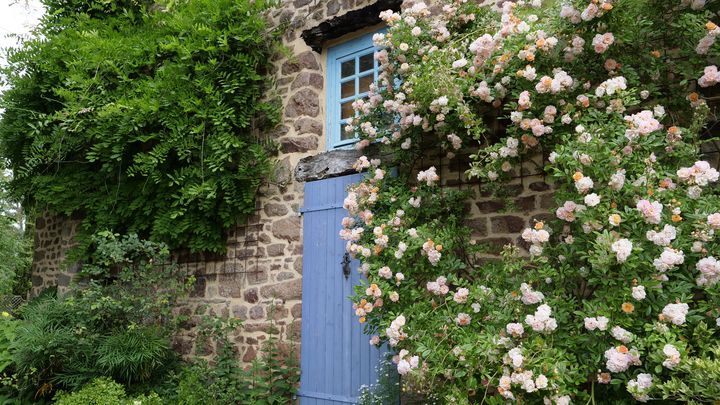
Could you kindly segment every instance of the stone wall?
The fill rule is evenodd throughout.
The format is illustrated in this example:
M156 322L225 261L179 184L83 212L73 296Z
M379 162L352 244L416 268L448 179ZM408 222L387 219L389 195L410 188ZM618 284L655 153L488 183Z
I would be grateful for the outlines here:
M300 342L302 266L302 219L298 210L303 204L303 182L348 173L358 154L353 151L325 152L325 52L317 52L301 38L303 31L313 47L326 46L375 29L371 27L338 37L343 32L332 29L362 26L362 9L375 2L364 0L288 0L270 16L274 23L289 26L283 40L294 57L274 61L276 71L274 92L282 98L285 107L282 124L269 134L281 146L275 175L260 191L256 215L231 231L228 237L228 253L223 257L181 257L181 265L197 277L197 282L187 305L179 310L191 316L175 347L185 355L212 353L213 347L195 347L196 326L203 315L222 315L243 319L244 327L233 336L243 361L248 362L255 358L271 326L275 326L285 342ZM478 185L467 184L461 177L460 170L446 169L441 173L446 186L471 187L478 198L468 206L476 239L500 247L518 238L519 232L536 218L542 219L551 203L551 191L541 175L527 172L509 187L509 199L499 200L481 192ZM72 237L77 221L49 216L38 219L33 274L33 294L54 283L66 289L75 268L63 266L66 251L72 244ZM333 20L351 12L351 18ZM319 36L330 31L324 43ZM398 4L388 0L381 7Z
M74 237L79 221L69 218L51 215L45 212L37 218L35 225L32 271L32 282L31 295L35 296L47 288L57 286L60 293L64 292L70 284L72 276L79 269L74 265L66 262L67 251L75 245Z
M274 61L276 68L275 91L283 100L284 110L283 123L269 135L280 144L279 162L274 177L260 192L256 216L237 228L230 236L228 243L242 245L245 249L229 249L229 254L223 261L197 264L198 283L186 311L197 319L204 314L232 316L244 320L244 325L235 338L242 360L247 362L255 358L270 327L276 327L282 340L300 344L302 266L302 220L299 210L303 203L303 183L295 180L293 170L303 158L315 155L326 149L324 136L325 118L324 87L325 55L314 51L300 36L302 32L336 16L367 6L371 1L337 0L323 1L295 0L289 1L270 15L275 25L285 24L289 27L283 41L294 57ZM177 342L177 348L184 354L209 350L194 347L195 335L191 322L186 333ZM299 355L299 346L295 345L295 353ZM243 257L234 257L239 251Z

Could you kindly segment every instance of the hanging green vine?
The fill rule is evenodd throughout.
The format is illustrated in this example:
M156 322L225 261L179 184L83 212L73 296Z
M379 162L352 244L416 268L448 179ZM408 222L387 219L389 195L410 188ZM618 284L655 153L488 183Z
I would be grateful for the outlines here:
M2 70L2 79L10 88L2 96L0 107L6 109L0 120L0 144L14 171L13 192L31 206L83 218L81 240L99 228L121 233L132 232L179 247L215 252L225 250L225 231L241 217L254 212L256 190L272 170L272 146L257 135L278 121L279 107L266 94L271 58L277 44L262 13L272 4L264 0L189 0L160 3L136 0L43 0L48 12L32 38L9 54L9 66Z

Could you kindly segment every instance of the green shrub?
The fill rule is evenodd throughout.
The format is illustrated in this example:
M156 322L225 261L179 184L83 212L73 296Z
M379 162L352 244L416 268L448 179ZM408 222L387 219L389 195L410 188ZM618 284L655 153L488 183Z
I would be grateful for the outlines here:
M56 405L123 405L125 402L124 398L126 394L123 386L107 378L98 378L93 381L78 391L73 393L59 392L55 397Z
M97 364L103 373L130 384L137 381L147 380L155 373L162 369L167 361L172 357L168 337L158 329L153 327L135 327L122 331L120 331L103 339L97 350Z
M385 359L379 363L376 367L378 374L378 379L376 383L361 387L360 390L358 402L359 405L384 405L396 403L400 395L400 385L398 375L395 370L395 366L390 359Z
M6 160L0 159L0 298L13 294L25 297L31 285L30 272L32 261L32 251L33 235L31 222L21 206L11 194L9 188L12 177L6 170L7 164ZM21 227L22 220L25 220L26 228Z
M49 11L38 26L35 38L23 42L21 49L9 52L7 68L0 70L0 77L9 87L0 100L0 107L5 109L0 122L1 151L15 174L11 190L29 206L44 207L56 213L77 215L84 218L77 237L85 243L96 228L135 233L178 247L218 251L226 250L224 232L244 216L255 212L255 192L271 171L274 146L259 138L260 129L271 127L279 116L277 102L264 102L275 44L262 13L269 8L269 1L205 0L162 1L130 0L43 0Z
M186 293L190 285L173 265L161 266L153 264L166 262L166 246L138 240L134 234L126 237L105 233L94 237L96 250L82 275L86 276L83 289L74 289L64 298L49 294L34 300L25 306L20 313L22 319L13 348L14 373L20 393L32 392L38 398L49 397L56 389L77 390L97 377L110 377L125 385L150 384L163 378L176 363L177 357L171 348L171 340L177 321L172 315L172 309L178 298Z
M197 360L182 371L179 376L177 388L173 400L179 405L194 405L200 403L214 405L247 404L270 405L291 403L295 392L299 377L299 370L293 354L281 351L278 339L272 332L263 346L259 357L255 359L247 370L242 368L235 349L228 337L230 332L236 329L241 323L231 320L207 319L201 327L201 336L212 340L219 349L212 366L202 359ZM206 343L200 338L199 345Z
M18 323L8 312L2 312L0 315L0 372L2 372L13 364L12 350L11 346L15 340L17 331Z
M148 396L143 395L135 398L128 398L123 385L119 384L108 378L97 378L78 391L70 393L62 392L58 392L54 399L56 405L162 405L160 397L153 393Z

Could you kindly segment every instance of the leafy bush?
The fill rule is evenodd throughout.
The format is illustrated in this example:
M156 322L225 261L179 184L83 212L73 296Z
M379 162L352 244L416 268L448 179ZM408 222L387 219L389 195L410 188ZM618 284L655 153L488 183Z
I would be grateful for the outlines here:
M167 246L141 241L134 235L122 237L105 233L95 238L96 251L86 268L84 286L61 298L49 295L33 300L20 311L22 321L12 346L15 375L21 392L33 392L36 397L48 397L57 389L77 390L97 377L110 377L123 384L148 384L163 377L177 362L170 343L176 324L171 312L178 299L188 292L190 285L173 265L157 265L167 261Z
M98 378L77 391L72 393L58 392L55 397L55 405L162 405L163 403L157 394L152 394L148 396L143 395L135 398L128 398L123 385L119 384L108 378Z
M693 356L689 357L678 366L678 371L682 374L682 378L674 376L657 387L662 394L664 398L676 398L689 404L710 403L720 398L720 387L717 383L720 378L720 347L715 346L707 354L712 353L712 356L703 358Z
M55 397L56 404L61 405L79 405L83 404L110 405L120 405L124 404L125 390L123 386L107 378L99 378L94 380L77 391L72 393L58 392Z
M0 289L0 296L7 296L13 294L25 296L29 288L30 282L29 278L30 272L32 254L32 240L24 233L16 228L15 224L13 219L0 215L0 284L3 286Z
M4 160L0 160L0 297L8 297L12 294L25 297L31 286L30 275L32 260L32 247L33 239L32 227L26 228L30 222L24 210L13 196L10 190L10 183L13 176L6 170L7 164Z
M396 403L400 397L400 383L395 366L390 360L387 359L380 362L376 367L378 375L378 379L376 383L361 387L358 402L359 405L384 405ZM410 403L407 398L403 398L403 403Z
M719 172L700 155L705 142L717 141L705 133L716 83L720 83L717 66L718 2L661 0L576 0L546 4L537 1L501 1L497 10L470 2L448 2L434 13L421 2L400 13L384 12L381 17L391 26L387 34L375 36L382 75L367 99L355 102L357 116L347 128L360 136L360 148L379 140L397 160L380 163L401 165L400 176L392 179L378 162L362 156L355 167L369 170L366 180L350 189L345 204L351 215L342 222L349 252L360 258L367 283L357 288L353 300L356 313L378 345L386 342L397 351L396 368L403 377L404 388L436 399L440 403L625 403L650 400L703 401L717 398L717 340L720 336L720 211ZM473 161L465 174L483 179L483 192L506 187L513 177L542 169L555 194L554 218L532 222L516 242L506 246L500 260L480 260L462 204L446 204L453 194L440 188L437 167L417 167L425 153L443 152L451 160L456 153L469 152Z
M2 70L2 79L11 87L3 93L0 105L5 110L0 121L0 147L16 177L10 182L15 195L23 199L27 208L34 206L84 218L77 238L85 244L96 229L110 229L122 233L136 233L150 239L196 250L225 251L225 231L244 215L255 213L255 192L271 170L273 147L257 137L260 130L272 126L279 116L276 102L265 101L271 57L275 44L262 14L270 5L267 1L229 0L137 1L75 0L71 1L43 0L48 9L33 38L9 53L8 66Z
M202 403L211 405L250 404L265 405L286 404L291 403L299 378L299 371L293 352L287 353L280 350L277 338L272 333L264 344L259 357L255 359L247 370L241 367L236 351L227 336L241 324L237 320L206 319L200 330L203 336L213 341L219 349L213 367L203 360L199 360L183 370L179 376L175 400L180 405L191 405ZM202 339L197 344L204 344Z
M12 345L16 338L18 325L18 321L15 319L7 312L2 312L0 315L0 373L4 372L7 368L13 364L13 360Z

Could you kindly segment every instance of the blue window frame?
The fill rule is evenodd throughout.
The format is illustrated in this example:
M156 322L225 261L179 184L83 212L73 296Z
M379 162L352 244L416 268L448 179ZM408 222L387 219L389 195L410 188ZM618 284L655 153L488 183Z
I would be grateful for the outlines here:
M357 141L352 133L347 133L344 129L348 119L354 115L352 104L355 100L367 97L370 84L376 82L378 74L378 64L374 57L374 53L377 49L373 44L372 38L375 33L370 33L328 48L327 56L327 76L326 80L327 118L327 149L335 149L349 147ZM378 32L384 32L384 29Z

